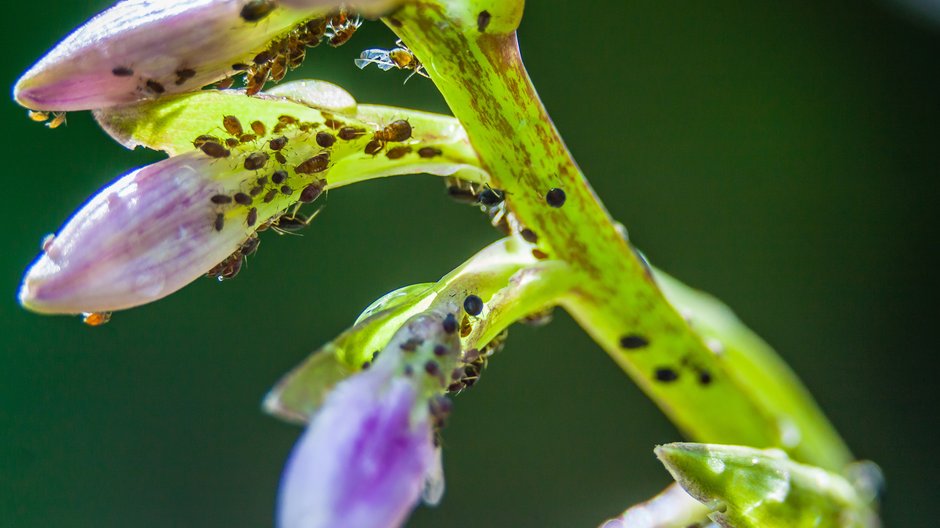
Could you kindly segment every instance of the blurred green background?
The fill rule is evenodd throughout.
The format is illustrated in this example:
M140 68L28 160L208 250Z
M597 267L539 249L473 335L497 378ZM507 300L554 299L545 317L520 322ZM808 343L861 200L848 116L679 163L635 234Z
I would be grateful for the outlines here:
M688 282L718 295L791 362L858 456L879 461L888 478L884 516L887 526L935 526L940 465L936 453L936 272L940 95L940 28L885 4L836 0L661 2L531 0L520 33L524 56L545 104L605 204L656 264ZM10 101L0 105L4 126L5 224L0 276L0 492L0 527L63 527L270 526L279 473L299 430L262 414L258 402L279 376L351 323L370 301L401 285L436 279L497 236L478 212L445 199L441 181L418 175L333 191L324 212L304 237L264 236L260 252L234 282L200 281L164 301L117 315L109 326L88 329L77 318L37 316L19 309L15 297L21 274L37 253L42 236L55 230L90 194L126 170L160 158L152 153L125 151L98 131L88 113L70 113L68 126L53 132L26 119L25 111ZM669 479L652 454L653 445L680 439L674 428L569 317L560 313L548 328L513 328L508 345L475 389L456 398L456 412L444 435L448 493L440 508L419 508L409 526L592 526L658 491ZM395 37L380 24L369 24L345 48L316 50L291 78L318 77L340 83L360 100L447 111L432 85L419 77L403 86L404 73L355 70L351 61L364 47L391 46ZM57 40L110 2L58 0L41 5L12 1L2 17L5 58L0 84L7 87Z

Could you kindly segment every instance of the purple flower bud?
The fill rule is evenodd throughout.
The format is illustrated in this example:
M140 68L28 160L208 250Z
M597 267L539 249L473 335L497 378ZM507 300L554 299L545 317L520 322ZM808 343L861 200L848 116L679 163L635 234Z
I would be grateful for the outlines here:
M396 367L395 361L384 361L381 357L374 367L340 383L329 396L312 423L295 447L286 467L280 489L277 527L282 528L331 528L335 527L382 528L401 526L424 492L426 475L439 471L439 454L434 447L426 406L413 379L393 377ZM439 498L439 490L430 490L431 498Z
M36 110L70 111L101 108L130 103L166 94L191 91L224 78L235 71L234 65L247 62L273 39L315 14L308 10L299 10L281 6L276 2L255 2L260 8L245 17L247 0L176 0L172 1L126 0L96 16L67 37L21 77L14 90L14 96L21 105Z
M156 300L176 291L197 278L238 249L254 229L246 223L251 208L233 203L220 204L216 196L231 196L238 190L242 173L234 171L226 159L211 159L199 151L171 158L129 173L103 190L80 209L51 241L44 243L44 252L27 272L19 294L20 302L29 309L44 313L104 312L128 308Z

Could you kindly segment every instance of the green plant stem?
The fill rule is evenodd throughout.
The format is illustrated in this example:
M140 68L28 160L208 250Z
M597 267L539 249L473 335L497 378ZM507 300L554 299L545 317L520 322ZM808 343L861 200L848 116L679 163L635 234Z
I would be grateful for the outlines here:
M837 444L826 449L795 451L781 440L780 410L767 407L768 398L754 398L753 387L742 385L672 307L622 235L577 166L544 109L522 63L515 32L522 15L523 2L502 0L417 0L407 4L384 19L420 59L457 118L461 121L494 186L506 190L508 208L522 224L537 233L539 248L552 258L565 261L578 276L578 286L561 304L661 408L689 438L705 442L742 444L762 447L777 446L790 450L799 460L838 471L851 459L848 451L824 420L798 432L803 439L819 435L819 441ZM561 208L546 204L546 193L555 187L563 190L567 198ZM648 345L639 347L620 346L624 337L640 338ZM707 373L708 383L702 383L701 371Z

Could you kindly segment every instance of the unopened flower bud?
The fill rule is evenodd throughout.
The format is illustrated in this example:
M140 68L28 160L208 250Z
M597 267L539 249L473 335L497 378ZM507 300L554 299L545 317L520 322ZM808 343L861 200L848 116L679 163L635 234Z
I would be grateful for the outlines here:
M327 11L328 7L298 9L283 6L276 1L242 0L179 0L171 1L125 0L96 16L63 40L21 77L14 89L14 96L21 105L36 110L72 111L110 107L168 94L198 90L203 86L223 79L237 71L270 43L307 19Z
M44 248L43 253L27 272L19 294L20 301L26 308L43 313L105 312L129 308L156 300L176 291L205 273L239 248L256 226L249 225L252 207L235 203L231 197L238 191L241 179L223 160L211 159L199 151L171 158L131 172L104 189L77 212Z

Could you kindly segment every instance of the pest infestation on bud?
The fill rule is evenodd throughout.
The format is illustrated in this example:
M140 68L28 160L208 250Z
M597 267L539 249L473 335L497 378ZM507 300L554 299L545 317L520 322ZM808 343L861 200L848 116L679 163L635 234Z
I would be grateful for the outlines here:
M156 301L204 275L222 281L235 277L261 245L261 231L292 235L309 226L322 209L302 210L332 189L377 177L423 172L447 177L447 194L481 209L505 237L438 281L406 287L380 299L347 331L287 376L264 400L268 412L308 425L286 465L279 492L276 523L279 528L400 527L420 500L434 505L442 496L441 433L453 408L451 397L476 385L491 356L503 348L510 323L545 324L556 305L564 305L628 369L688 434L773 443L761 420L770 417L789 426L780 445L802 456L820 444L830 450L820 460L842 462L851 456L794 381L750 383L732 376L744 353L728 341L728 353L708 352L689 320L685 326L658 285L666 283L618 235L610 245L611 220L581 177L524 74L515 37L524 2L366 0L350 3L322 0L123 0L69 35L18 80L13 94L32 120L57 129L70 111L92 110L101 127L123 145L165 151L170 158L128 173L94 196L42 245L42 252L24 276L18 297L25 308L42 313L82 313L87 325L107 324L112 312ZM302 64L310 47L347 44L365 19L381 18L412 46L366 49L353 63L359 68L396 69L434 79L448 102L470 101L450 108L468 126L482 161L457 118L356 103L348 93L320 81L290 83L262 92ZM691 444L656 451L669 467L702 457ZM788 373L766 356L754 362L772 373ZM810 417L797 424L790 407L775 403L778 396ZM742 475L752 479L755 470L742 459ZM245 88L228 90L239 79Z
M124 0L92 19L63 40L22 76L14 87L14 99L31 110L60 112L106 108L198 89L216 82L231 86L230 77L244 75L249 94L258 93L268 80L280 81L288 69L297 68L303 61L307 48L317 46L323 39L336 47L349 40L359 26L359 18L330 2L315 1L235 0L183 0L171 2ZM364 1L364 8L388 2Z
M443 396L443 372L451 372L459 357L459 341L454 330L439 313L417 315L409 320L363 371L339 383L330 394L297 444L286 466L279 495L278 528L326 528L336 526L376 527L399 526L422 497L427 502L436 503L444 492L439 448L435 447L435 431L439 431L451 410L451 401Z

